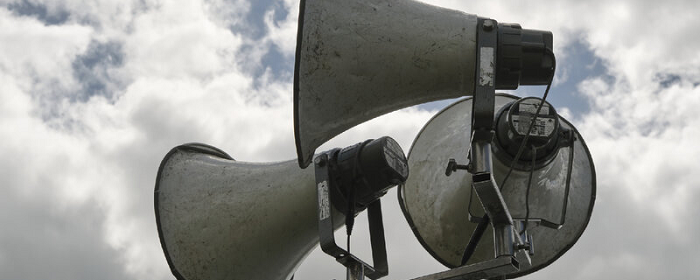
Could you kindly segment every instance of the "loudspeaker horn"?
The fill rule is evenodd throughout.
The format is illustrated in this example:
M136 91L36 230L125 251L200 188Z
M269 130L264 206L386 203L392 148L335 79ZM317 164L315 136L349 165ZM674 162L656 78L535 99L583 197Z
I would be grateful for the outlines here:
M477 17L463 12L441 8L414 1L340 0L301 0L300 8L294 79L294 111L295 133L299 165L303 168L309 165L316 148L331 138L356 125L383 114L402 108L431 101L470 95L474 85Z
M557 130L564 132L558 136L572 135L565 140L567 147L556 150L547 148L549 143L543 142L539 149L542 157L535 154L521 158L521 162L517 162L505 185L500 186L503 198L519 230L527 229L525 240L531 247L529 262L525 261L526 256L519 252L516 256L520 264L519 271L504 275L510 279L534 272L552 263L573 246L582 234L590 219L596 196L595 168L589 151L581 136L571 123L556 114L550 104L545 104L532 136L545 135ZM472 98L466 98L452 104L433 117L418 134L409 152L408 164L412 174L398 192L400 205L415 235L426 250L438 261L450 268L460 267L466 254L466 247L478 224L474 219L485 215L480 200L472 189L472 174L463 171L445 172L451 158L455 158L457 162L469 162L470 142ZM507 117L510 123L516 125L514 130L494 138L493 175L497 183L501 184L511 165L505 138L528 126L517 114L527 114L541 100L532 98L520 98L511 95L497 94L495 101L498 122ZM494 259L494 237L489 234L484 234L466 265ZM489 224L487 233L493 232ZM524 227L526 217L528 226Z
M521 85L546 85L553 72L552 32L523 29L517 24L505 24L459 11L442 8L415 1L345 0L302 0L300 4L294 75L294 122L297 151L300 168L308 166L316 148L330 139L355 125L398 109L432 101L474 95L476 85L477 65L479 68L479 85L499 89L514 89Z
M160 166L156 181L155 194L155 208L159 237L168 263L174 276L179 280L206 279L290 279L297 266L318 243L317 207L314 169L300 169L293 160L278 163L256 164L235 161L221 150L202 144L186 144L172 149L165 157ZM343 224L344 217L340 215L334 219L336 228Z
M375 139L370 139L342 149L336 148L320 154L316 159L316 168L300 169L294 160L275 163L254 163L238 162L219 149L203 144L186 144L173 148L162 161L158 171L154 195L155 214L161 244L171 270L178 280L210 279L255 279L288 280L302 260L320 242L323 251L332 255L345 265L358 263L365 266L369 277L373 279L386 275L386 252L379 200L390 187L403 183L408 175L405 155L398 144L388 136ZM332 232L344 223L351 228L355 215L366 209L369 217L372 250L375 267L368 265L335 244Z

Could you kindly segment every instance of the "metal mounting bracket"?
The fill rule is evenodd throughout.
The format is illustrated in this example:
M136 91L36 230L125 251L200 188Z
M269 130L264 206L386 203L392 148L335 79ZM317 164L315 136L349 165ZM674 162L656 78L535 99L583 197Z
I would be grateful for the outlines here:
M346 250L339 247L335 242L334 233L332 212L334 207L331 197L332 190L335 186L331 175L329 166L333 163L329 156L336 150L333 150L320 155L314 160L316 184L318 197L318 221L320 245L323 251L327 254L332 256L348 269L347 280L363 280L365 275L371 279L377 279L382 277L388 275L388 265L381 207L380 200L376 200L367 207L373 262L374 266L368 264L350 253Z

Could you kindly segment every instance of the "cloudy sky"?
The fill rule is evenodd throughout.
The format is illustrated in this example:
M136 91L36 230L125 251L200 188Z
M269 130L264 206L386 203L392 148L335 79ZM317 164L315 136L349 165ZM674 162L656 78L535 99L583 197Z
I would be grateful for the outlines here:
M185 142L203 142L221 148L240 161L263 162L295 159L292 117L292 78L298 4L296 0L61 0L0 0L0 245L0 279L173 279L159 245L153 211L153 188L158 164L169 149ZM700 38L698 34L700 1L478 1L432 0L428 3L553 32L559 65L550 100L579 130L589 145L597 168L598 197L590 225L577 244L557 262L526 279L687 279L697 277L700 224L700 143ZM424 252L408 228L392 190L384 202L391 273L386 279L405 279L444 269ZM357 127L333 139L326 147L345 146L369 138L391 135L407 150L420 127L448 102L439 102L398 111ZM295 279L344 279L343 268L317 250L301 265ZM518 89L519 96L542 95L542 87Z

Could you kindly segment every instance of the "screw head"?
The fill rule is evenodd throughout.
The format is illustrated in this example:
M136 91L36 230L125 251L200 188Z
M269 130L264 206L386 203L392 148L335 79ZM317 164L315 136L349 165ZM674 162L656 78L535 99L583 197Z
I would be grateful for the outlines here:
M324 157L322 156L316 157L314 161L316 165L320 166L324 166L326 161Z
M488 32L489 31L493 30L494 26L494 22L491 20L485 20L483 23L483 29Z

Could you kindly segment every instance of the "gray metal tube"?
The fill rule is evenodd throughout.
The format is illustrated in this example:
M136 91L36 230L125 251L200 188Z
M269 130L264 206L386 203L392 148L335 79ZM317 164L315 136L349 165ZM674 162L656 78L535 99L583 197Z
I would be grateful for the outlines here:
M493 226L494 240L494 249L495 257L506 256L514 256L514 232L512 224L501 224Z
M490 142L484 141L472 141L471 154L471 158L470 163L473 165L472 174L485 173L492 173L492 165L491 146Z

